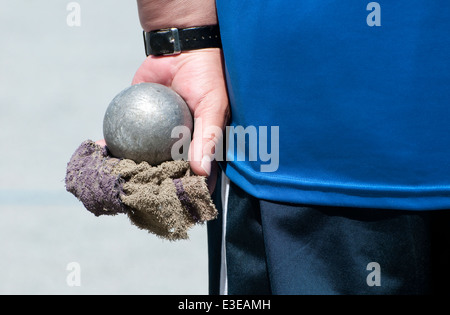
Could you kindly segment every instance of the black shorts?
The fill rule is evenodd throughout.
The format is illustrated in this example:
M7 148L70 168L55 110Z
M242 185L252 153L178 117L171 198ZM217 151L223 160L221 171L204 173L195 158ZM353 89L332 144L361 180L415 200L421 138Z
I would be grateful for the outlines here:
M227 191L222 188L227 179L223 177L219 182L213 197L220 213L219 218L208 223L209 271L209 294L428 294L448 294L450 258L449 211L412 211L310 206L271 202L254 198L232 183L228 182ZM227 207L223 209L224 200Z

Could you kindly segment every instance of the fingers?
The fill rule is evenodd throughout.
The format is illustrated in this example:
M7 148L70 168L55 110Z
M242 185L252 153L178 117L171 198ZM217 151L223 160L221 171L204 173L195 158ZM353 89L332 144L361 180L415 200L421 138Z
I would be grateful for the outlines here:
M103 139L96 141L95 143L103 147L106 146L106 141Z

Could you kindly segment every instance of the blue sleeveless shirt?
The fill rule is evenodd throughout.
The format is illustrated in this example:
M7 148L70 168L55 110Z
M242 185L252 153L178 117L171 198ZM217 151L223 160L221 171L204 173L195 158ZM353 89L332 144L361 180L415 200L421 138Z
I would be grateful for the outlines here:
M446 0L353 1L289 0L216 0L222 39L232 118L227 137L229 143L225 168L227 176L250 194L263 199L301 204L417 210L450 209L450 2Z

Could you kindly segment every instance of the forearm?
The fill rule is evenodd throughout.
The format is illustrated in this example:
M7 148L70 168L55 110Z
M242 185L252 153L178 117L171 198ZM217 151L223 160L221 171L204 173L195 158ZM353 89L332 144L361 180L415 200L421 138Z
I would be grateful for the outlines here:
M215 0L137 0L138 9L140 21L143 28L146 31L170 27L184 28L186 27L217 24L217 20Z

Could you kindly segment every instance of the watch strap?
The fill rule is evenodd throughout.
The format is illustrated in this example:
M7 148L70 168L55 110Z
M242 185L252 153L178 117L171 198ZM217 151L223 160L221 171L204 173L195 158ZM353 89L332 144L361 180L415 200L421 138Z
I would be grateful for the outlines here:
M183 51L208 48L221 48L220 30L218 25L209 25L207 26L193 27L180 29L178 28L171 28L156 30L148 32L143 32L144 37L145 51L147 56L152 55L156 56L167 55L175 55L180 53Z

